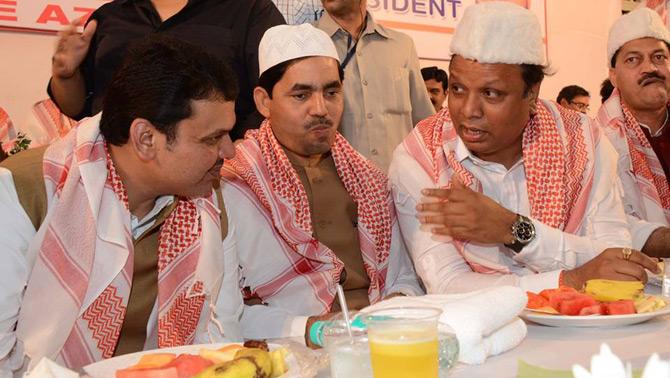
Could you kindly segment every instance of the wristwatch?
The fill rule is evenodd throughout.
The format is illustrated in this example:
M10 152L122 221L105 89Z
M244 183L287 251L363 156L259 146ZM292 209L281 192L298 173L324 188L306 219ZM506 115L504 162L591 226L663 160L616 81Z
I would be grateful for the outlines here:
M510 244L505 244L506 247L512 250L516 253L518 253L528 244L534 239L536 235L536 231L534 226L532 222L528 217L518 214L515 222L511 225L511 232L514 239L514 242Z

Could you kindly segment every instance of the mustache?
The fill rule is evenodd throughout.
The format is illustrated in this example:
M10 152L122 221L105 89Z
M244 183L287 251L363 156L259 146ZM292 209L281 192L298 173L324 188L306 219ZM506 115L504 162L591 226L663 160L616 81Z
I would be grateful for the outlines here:
M316 127L325 126L329 126L329 127L333 126L333 121L326 117L319 117L315 119L306 124L305 127L308 130Z
M643 77L638 80L638 84L643 86L647 84L649 81L654 80L659 80L663 81L665 80L665 76L657 72L652 72L648 73L645 73Z

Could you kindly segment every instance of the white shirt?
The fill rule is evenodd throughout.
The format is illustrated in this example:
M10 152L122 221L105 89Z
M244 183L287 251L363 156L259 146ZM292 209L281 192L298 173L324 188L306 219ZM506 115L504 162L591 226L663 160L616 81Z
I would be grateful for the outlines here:
M410 157L401 144L395 152L389 175L402 232L418 273L425 285L428 293L454 293L471 291L490 286L515 285L525 290L537 292L543 289L557 286L560 270L574 268L583 264L608 247L631 247L631 241L620 197L620 188L615 179L614 148L602 137L596 151L597 168L583 223L577 234L569 234L541 223L536 219L531 219L536 229L536 238L517 254L502 245L485 245L469 242L464 247L499 264L507 265L512 275L474 273L449 240L436 238L420 227L415 208L422 197L421 190L433 186L432 181L414 159ZM530 207L526 186L526 179L523 161L518 162L508 170L500 164L484 161L471 154L459 138L455 154L461 164L482 183L483 193L511 211L530 217Z

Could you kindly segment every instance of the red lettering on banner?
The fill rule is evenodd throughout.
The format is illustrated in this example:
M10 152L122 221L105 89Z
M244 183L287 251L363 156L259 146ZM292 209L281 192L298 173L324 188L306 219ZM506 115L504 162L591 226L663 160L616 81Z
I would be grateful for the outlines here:
M36 23L40 24L44 24L55 21L59 23L64 26L69 24L68 18L59 5L53 4L48 4L44 9L38 18Z
M13 0L0 0L0 21L17 21L16 12L17 2Z
M81 26L85 25L85 24L91 15L95 10L95 8L76 7L75 5L74 10L74 11L82 14L82 15L79 20L78 25Z

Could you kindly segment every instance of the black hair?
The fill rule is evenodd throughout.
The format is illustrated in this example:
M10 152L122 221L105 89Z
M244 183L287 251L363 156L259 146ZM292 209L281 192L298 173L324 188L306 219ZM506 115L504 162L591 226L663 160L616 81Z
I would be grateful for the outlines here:
M542 82L545 76L551 75L548 70L548 67L543 65L529 64L520 64L521 68L521 74L525 85L523 95L526 96L530 93L532 87Z
M616 64L616 60L621 49L621 46L613 55L611 59L610 64L612 68L615 68ZM670 52L670 44L667 42L663 41L666 46Z
M611 95L614 89L614 87L612 83L609 78L605 78L601 84L600 89L601 102L604 103Z
M424 81L428 80L433 79L437 82L440 82L444 91L448 90L448 75L445 71L441 69L436 66L432 66L430 67L425 67L421 69L421 73Z
M258 81L258 85L265 90L270 98L272 98L272 92L275 86L282 78L289 67L296 63L310 57L302 57L289 60L278 64L268 69L261 74ZM344 72L341 66L338 63L338 72L340 81L344 81Z
M570 103L575 97L582 96L590 97L589 92L585 89L579 86L575 85L570 85L562 88L557 97L556 102L560 104L561 100L564 99Z
M233 72L225 63L199 47L179 39L161 34L154 34L131 46L126 55L121 66L116 72L104 96L100 129L106 141L114 145L122 145L128 142L131 122L138 118L144 118L153 124L159 131L167 136L168 143L175 140L177 123L192 116L192 100L219 99L225 101L235 101L239 91L236 77Z

